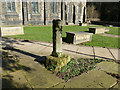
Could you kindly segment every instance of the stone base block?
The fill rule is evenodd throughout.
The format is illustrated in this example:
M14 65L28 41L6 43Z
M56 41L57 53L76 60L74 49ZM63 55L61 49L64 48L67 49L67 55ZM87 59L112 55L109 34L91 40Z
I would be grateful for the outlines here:
M58 72L61 68L62 67L66 65L70 60L70 56L66 55L62 55L61 57L47 56L46 59L46 65L47 69L54 70L56 71L54 72Z
M1 36L6 36L13 35L24 34L23 27L24 26L4 26L6 27L1 27Z

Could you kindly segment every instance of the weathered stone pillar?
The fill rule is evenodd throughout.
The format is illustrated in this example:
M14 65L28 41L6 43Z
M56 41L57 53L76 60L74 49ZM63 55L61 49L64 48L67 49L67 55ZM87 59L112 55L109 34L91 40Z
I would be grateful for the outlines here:
M52 56L59 57L62 55L62 23L60 19L54 19L53 22L53 49Z
M58 72L61 68L62 67L66 65L70 60L70 56L62 54L62 29L61 20L59 19L54 19L53 22L53 50L52 55L46 57L46 68L50 70L55 70L53 71Z

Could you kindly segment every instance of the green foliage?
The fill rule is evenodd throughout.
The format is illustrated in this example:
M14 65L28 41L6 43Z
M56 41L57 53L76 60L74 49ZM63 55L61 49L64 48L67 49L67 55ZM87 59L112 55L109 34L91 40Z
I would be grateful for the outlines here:
M76 59L71 59L71 61L65 66L61 68L61 69L57 74L59 77L65 80L71 79L72 77L77 76L83 73L93 69L95 68L95 64L98 63L103 62L101 61L105 61L106 60L98 59L80 59L74 60Z

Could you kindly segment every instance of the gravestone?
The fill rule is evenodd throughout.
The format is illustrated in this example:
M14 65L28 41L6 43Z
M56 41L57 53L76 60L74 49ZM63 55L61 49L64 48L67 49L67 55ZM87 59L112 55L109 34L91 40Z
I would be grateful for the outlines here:
M105 32L109 32L111 30L106 28L105 31Z
M21 25L19 26L2 26L1 29L1 34L2 36L6 36L15 35L24 34L23 26Z
M86 23L82 23L81 27L82 26L88 26L88 24Z
M103 27L90 27L89 30L90 33L98 34L105 33L105 28Z
M92 36L93 34L92 33L82 32L66 32L67 35L66 40L68 43L77 44L85 42L90 41L92 40Z
M70 60L70 56L66 55L65 56L62 52L62 27L61 20L57 19L53 20L53 50L51 55L46 57L46 65L47 69L51 69L50 70L54 68L54 71L57 72L62 68L60 67L62 67L67 64Z

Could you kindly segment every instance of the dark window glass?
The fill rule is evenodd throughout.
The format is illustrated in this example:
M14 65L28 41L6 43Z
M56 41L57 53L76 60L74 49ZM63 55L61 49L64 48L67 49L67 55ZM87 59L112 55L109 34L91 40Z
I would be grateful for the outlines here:
M15 12L15 1L13 0L7 0L7 12Z
M32 2L32 13L38 13L38 2Z
M57 7L56 2L51 2L51 7L52 13L56 13L56 11Z

